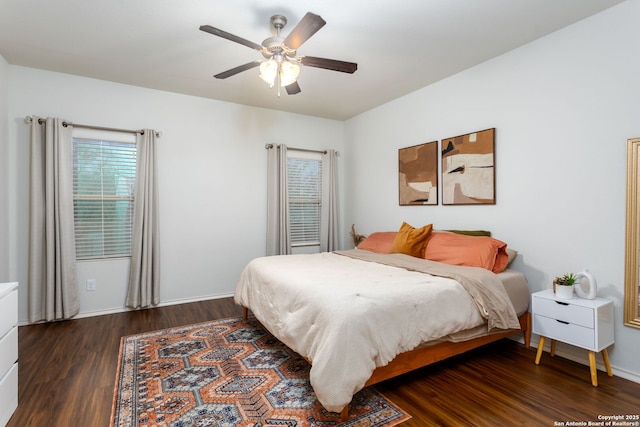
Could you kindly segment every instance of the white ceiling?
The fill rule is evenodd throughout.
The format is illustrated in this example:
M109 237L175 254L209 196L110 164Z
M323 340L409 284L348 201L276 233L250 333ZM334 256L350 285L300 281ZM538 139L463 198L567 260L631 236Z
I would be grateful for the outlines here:
M349 118L468 68L613 6L622 0L336 0L281 1L266 0L0 0L0 54L11 64L43 69L249 105L341 120ZM199 25L208 24L259 44L270 35L269 20L273 14L284 14L289 22L281 34L286 35L308 11L321 15L328 23L297 50L299 54L359 63L354 75L303 66L298 81L302 91L299 95L276 97L276 92L260 79L256 68L223 80L212 78L215 74L262 57L259 53L245 46L199 31Z

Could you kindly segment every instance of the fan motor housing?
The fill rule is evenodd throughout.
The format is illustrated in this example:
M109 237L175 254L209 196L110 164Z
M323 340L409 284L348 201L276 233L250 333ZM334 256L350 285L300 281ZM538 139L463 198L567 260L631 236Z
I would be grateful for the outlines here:
M290 57L294 57L296 55L296 51L287 47L283 44L284 38L278 36L274 36L266 39L262 42L262 45L266 51L262 51L264 58L269 58L275 54L283 54Z

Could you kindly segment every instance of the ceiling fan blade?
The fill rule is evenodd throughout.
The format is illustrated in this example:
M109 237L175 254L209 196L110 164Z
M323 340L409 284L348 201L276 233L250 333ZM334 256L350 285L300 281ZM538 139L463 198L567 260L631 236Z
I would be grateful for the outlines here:
M289 96L290 95L294 95L301 92L301 90L297 81L296 81L285 87L285 88Z
M250 69L256 67L260 65L261 61L257 60L256 61L250 62L236 67L221 73L214 75L215 78L220 79L225 79L239 73Z
M205 32L224 38L237 43L241 44L253 49L260 51L262 50L262 46L258 44L232 34L209 25L203 25L198 28Z
M354 73L357 69L357 64L355 63L337 60L321 58L309 56L301 56L300 59L300 63L305 66L309 66L319 68L348 73Z
M284 41L283 44L291 49L296 50L322 27L327 23L323 18L308 11L307 13L291 32Z

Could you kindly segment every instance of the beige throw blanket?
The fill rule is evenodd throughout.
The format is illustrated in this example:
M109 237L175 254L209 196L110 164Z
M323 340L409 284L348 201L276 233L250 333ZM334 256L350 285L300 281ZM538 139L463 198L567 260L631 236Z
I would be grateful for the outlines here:
M519 329L520 325L516 314L502 283L496 274L483 268L470 267L450 265L400 254L382 254L360 250L348 250L346 251L336 251L335 253L361 260L380 263L405 269L453 279L459 282L469 294L488 323L488 330L499 329Z
M395 259L394 263L407 264L409 269L372 262L377 255L367 261L353 257L366 257L366 251L354 250L337 253L276 256L256 258L247 265L240 276L235 293L235 302L250 309L261 323L276 337L295 351L312 362L310 380L319 401L328 410L338 412L351 401L353 395L362 388L376 367L387 365L396 355L413 349L423 342L436 340L457 332L482 325L486 316L495 325L519 328L515 314L499 321L492 313L509 313L509 308L500 306L498 301L505 301L511 306L500 281L482 284L483 277L464 279L465 285L454 279L416 271L411 258L405 255L380 256L380 259ZM494 301L490 295L495 291L488 288L494 288L499 297ZM464 289L467 285L478 298L473 297ZM456 267L456 276L462 273ZM430 266L435 271L439 266Z

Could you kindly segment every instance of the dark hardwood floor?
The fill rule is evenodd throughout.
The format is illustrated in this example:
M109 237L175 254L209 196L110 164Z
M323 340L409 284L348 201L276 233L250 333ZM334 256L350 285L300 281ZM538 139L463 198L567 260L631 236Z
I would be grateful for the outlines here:
M544 354L540 366L534 365L535 351L507 339L379 384L375 388L412 415L412 419L404 423L402 427L445 426L557 426L561 423L599 421L598 415L637 416L640 412L640 385L599 371L599 387L591 386L588 366ZM229 298L54 323L19 327L19 406L7 427L105 427L109 425L119 346L121 336L233 316L241 316L241 311Z

